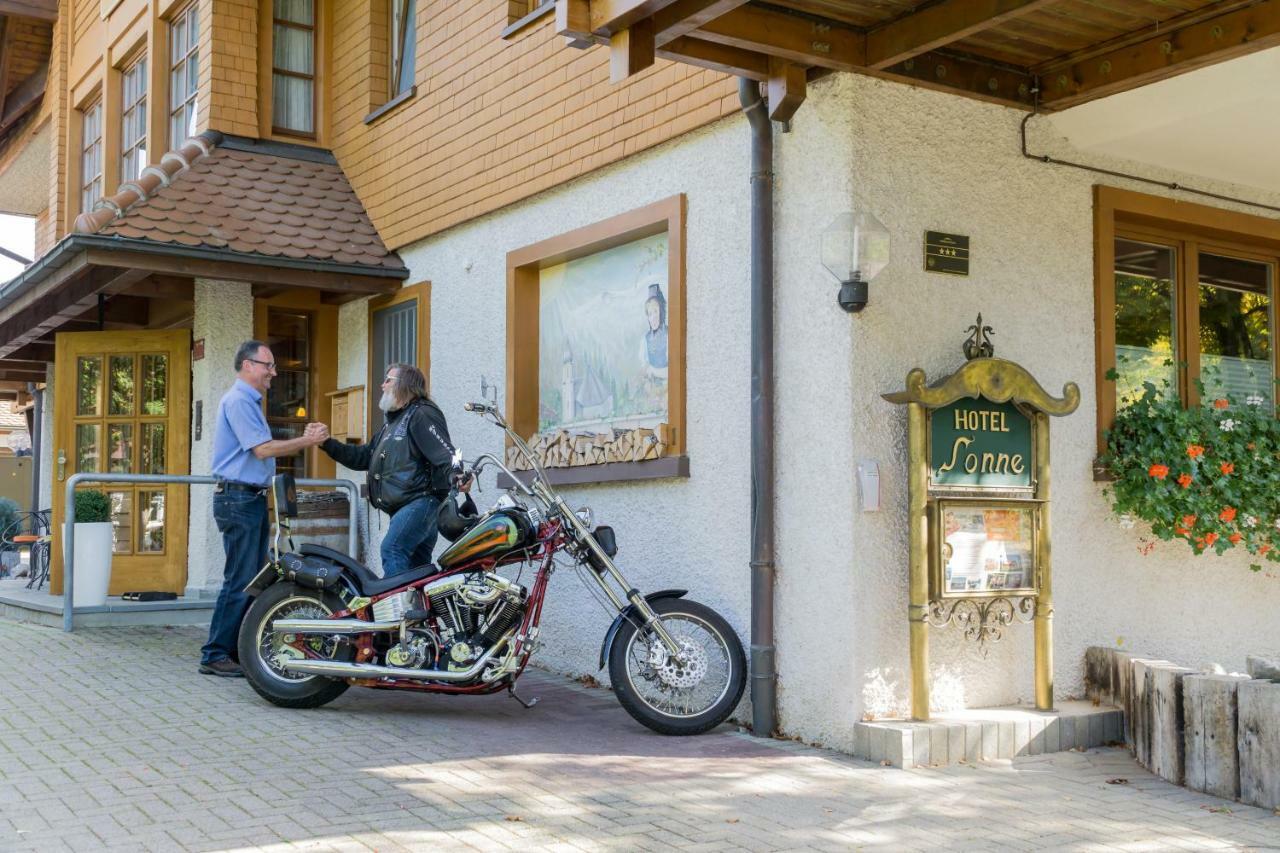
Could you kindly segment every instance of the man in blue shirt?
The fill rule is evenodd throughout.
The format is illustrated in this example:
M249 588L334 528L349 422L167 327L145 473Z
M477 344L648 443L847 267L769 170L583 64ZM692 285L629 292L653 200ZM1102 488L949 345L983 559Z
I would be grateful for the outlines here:
M266 562L270 530L265 493L275 472L275 457L288 456L323 442L326 432L323 424L308 424L301 438L274 440L262 410L262 400L277 370L271 350L259 340L249 340L239 346L235 358L237 380L220 401L213 436L212 474L221 481L215 492L213 506L215 520L222 535L226 558L223 583L212 616L208 641L203 648L199 672L223 677L242 677L242 671L235 658L238 632L249 602L244 589Z

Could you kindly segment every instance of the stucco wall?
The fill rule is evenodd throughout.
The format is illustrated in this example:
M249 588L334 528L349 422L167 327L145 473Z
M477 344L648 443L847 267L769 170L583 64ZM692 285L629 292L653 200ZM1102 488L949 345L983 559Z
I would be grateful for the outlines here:
M211 455L218 403L235 378L232 365L238 345L253 336L253 301L249 283L196 278L194 286L194 309L193 340L204 340L204 358L192 362L192 436L190 465L192 474L205 475L211 473ZM212 515L212 488L208 486L192 486L190 493L190 521L188 531L188 577L185 595L214 596L221 587L225 559L221 539ZM195 437L194 405L202 401L202 434L198 441Z
M784 732L850 749L853 724L864 715L901 712L907 703L905 411L882 400L918 365L936 379L962 364L961 341L978 310L994 326L997 354L1023 363L1053 392L1076 380L1084 393L1078 413L1053 423L1056 679L1059 698L1080 692L1082 652L1091 643L1113 643L1198 666L1213 662L1240 669L1247 650L1277 645L1278 580L1249 572L1244 558L1192 558L1185 546L1161 544L1146 558L1138 554L1140 531L1120 531L1090 473L1094 452L1092 187L1099 176L1024 159L1018 146L1020 112L863 77L840 75L815 83L789 134L777 136L776 261L779 713ZM748 142L745 122L735 116L679 140L402 250L413 281L432 280L432 388L467 456L501 447L499 432L460 411L485 376L504 386L505 252L683 191L688 197L688 432L691 479L572 488L569 500L590 504L619 531L621 565L641 590L688 586L691 596L721 609L749 644L749 433ZM931 632L934 707L985 706L1032 699L1032 629L1016 626L984 655L952 629ZM871 302L860 316L845 315L836 305L837 284L820 265L819 235L836 214L857 204L875 213L893 233L893 261L871 286ZM592 672L608 616L566 571L554 578L545 615L547 645L539 661L565 672ZM967 233L974 249L969 278L924 273L923 231ZM341 313L340 382L363 382L367 326L362 302ZM859 458L879 463L883 508L862 513L853 476ZM1033 124L1033 148L1075 157L1040 124ZM1157 173L1211 190L1267 199L1257 191ZM481 504L498 497L487 487Z

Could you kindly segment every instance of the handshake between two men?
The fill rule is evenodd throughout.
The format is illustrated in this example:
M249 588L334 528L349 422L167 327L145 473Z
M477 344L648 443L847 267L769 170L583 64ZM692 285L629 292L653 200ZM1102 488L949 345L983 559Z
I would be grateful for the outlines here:
M306 425L303 435L308 441L309 445L320 445L331 436L328 427L324 423L316 422L311 422Z

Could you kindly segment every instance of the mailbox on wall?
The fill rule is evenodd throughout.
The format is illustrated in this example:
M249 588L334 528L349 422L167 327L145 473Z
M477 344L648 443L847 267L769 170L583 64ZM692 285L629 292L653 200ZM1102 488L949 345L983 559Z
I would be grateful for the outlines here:
M958 371L929 386L923 370L916 368L907 375L905 391L884 395L887 401L908 405L909 491L909 610L913 719L929 719L928 628L957 624L980 643L1000 638L1001 630L1016 620L1035 623L1035 679L1037 708L1052 708L1052 585L1048 505L1050 500L1049 417L1071 414L1079 404L1079 388L1068 382L1060 399L1050 396L1027 370L1016 363L996 358L980 314L963 349L968 360Z

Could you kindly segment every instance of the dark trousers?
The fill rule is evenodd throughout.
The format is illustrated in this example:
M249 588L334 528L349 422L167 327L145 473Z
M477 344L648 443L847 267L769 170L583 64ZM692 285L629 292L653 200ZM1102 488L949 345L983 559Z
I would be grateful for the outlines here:
M202 663L211 663L219 660L236 657L238 631L250 600L243 590L266 563L270 532L265 495L239 491L215 493L213 503L214 517L222 537L226 558L223 582L212 616L208 641L202 649Z
M437 522L441 499L425 494L411 501L396 511L392 518L380 548L384 578L402 573L431 562L437 538Z

